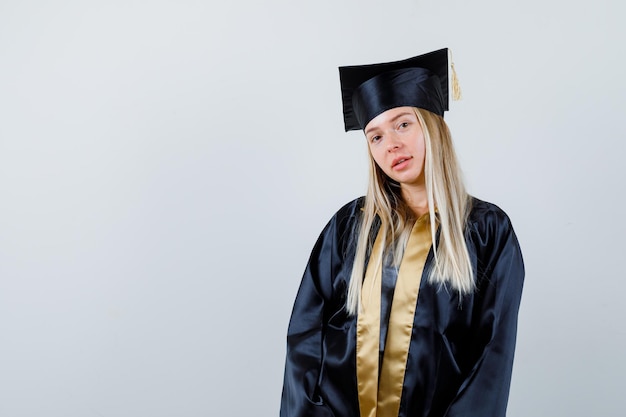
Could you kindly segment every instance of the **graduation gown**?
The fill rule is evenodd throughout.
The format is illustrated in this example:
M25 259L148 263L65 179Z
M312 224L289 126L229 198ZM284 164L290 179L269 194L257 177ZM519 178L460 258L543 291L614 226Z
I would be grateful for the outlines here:
M518 312L524 277L524 268L519 245L509 219L498 206L473 198L465 236L478 287L472 294L460 297L456 290L428 283L427 272L433 260L432 248L427 258L419 291L399 408L399 417L504 417L506 411L515 346ZM364 202L361 198L347 204L336 213L325 227L315 245L304 273L293 309L287 336L287 351L280 417L359 417L359 406L356 373L356 317L347 315L345 309L346 295L355 253L354 231Z

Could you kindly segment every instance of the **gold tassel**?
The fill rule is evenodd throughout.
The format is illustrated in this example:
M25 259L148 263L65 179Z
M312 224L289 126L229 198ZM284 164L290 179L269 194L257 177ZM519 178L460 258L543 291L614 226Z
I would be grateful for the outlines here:
M452 95L454 101L462 100L462 94L460 86L452 58L452 54L449 48L448 50L449 54L449 59L451 70Z

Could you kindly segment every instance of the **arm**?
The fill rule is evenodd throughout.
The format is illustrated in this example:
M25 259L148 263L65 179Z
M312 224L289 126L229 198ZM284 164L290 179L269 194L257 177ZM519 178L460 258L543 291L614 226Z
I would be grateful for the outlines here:
M324 360L323 346L324 326L329 314L337 307L338 300L343 300L342 294L336 294L333 285L344 262L345 242L348 228L345 223L352 215L344 209L339 211L323 230L315 245L304 273L293 309L287 336L287 350L280 417L332 417L333 413L320 394L319 387Z
M482 299L478 313L479 327L478 358L459 390L456 397L446 412L445 417L505 417L516 341L517 320L524 278L524 269L522 257L518 242L508 219L505 217L495 226L491 224L490 231L496 230L495 236L492 234L490 243L483 256L478 256L480 269L481 260L485 268L485 276L479 278L479 289ZM481 242L487 243L488 239Z

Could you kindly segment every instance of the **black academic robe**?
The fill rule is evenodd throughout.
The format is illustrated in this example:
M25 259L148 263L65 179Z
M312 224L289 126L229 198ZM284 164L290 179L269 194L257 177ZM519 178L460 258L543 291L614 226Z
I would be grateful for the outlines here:
M524 270L521 252L509 219L503 211L493 204L474 199L466 230L466 239L477 280L477 291L461 298L456 291L429 283L425 272L421 282L408 356L399 413L400 417L504 417L506 411L514 353L518 312L524 276ZM347 315L344 309L347 289L355 253L354 230L363 202L362 197L341 208L324 228L312 252L295 301L287 335L287 352L280 417L359 417L359 410L356 371L356 318ZM433 260L432 247L424 271L428 271Z

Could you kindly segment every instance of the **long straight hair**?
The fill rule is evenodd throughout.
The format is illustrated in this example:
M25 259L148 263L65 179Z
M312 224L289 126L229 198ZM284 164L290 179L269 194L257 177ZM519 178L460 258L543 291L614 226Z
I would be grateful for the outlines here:
M428 274L429 281L434 284L447 285L461 294L471 293L475 287L474 275L464 235L464 231L471 206L471 199L466 191L449 130L442 117L422 109L414 108L415 112L423 130L425 145L425 159L424 170L432 240L437 243L437 232L439 231L438 243L433 245L434 263ZM405 247L416 219L414 214L402 197L400 186L386 175L375 162L370 152L369 163L369 181L360 223L356 230L356 252L348 290L346 307L349 314L356 315L361 305L361 290L367 262L370 267L381 268L385 259L390 259L394 266L399 267ZM379 220L383 251L378 259L367 259L373 244L372 227Z

